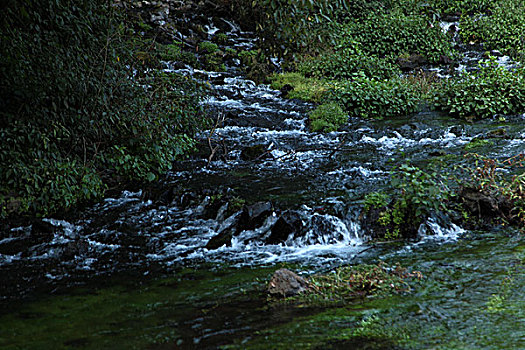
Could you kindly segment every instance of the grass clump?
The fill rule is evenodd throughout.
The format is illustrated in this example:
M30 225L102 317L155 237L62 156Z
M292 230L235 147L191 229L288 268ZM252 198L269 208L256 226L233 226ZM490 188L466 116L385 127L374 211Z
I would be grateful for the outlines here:
M328 132L335 131L341 126L345 124L348 118L346 113L342 109L340 106L335 103L327 103L325 104L319 105L316 109L309 113L310 127L312 131L317 132L315 131Z
M470 142L464 147L465 151L470 151L477 148L482 148L488 146L490 146L494 144L494 142L490 140L479 139L475 139Z
M303 303L319 305L345 303L364 296L405 292L411 289L407 281L413 277L422 278L421 273L417 272L408 273L408 270L398 265L392 268L380 263L376 265L361 265L341 267L330 273L326 274L313 275L308 280L311 286L309 290L298 295L285 299L285 301L295 303Z
M288 98L295 98L312 102L320 102L325 92L327 92L330 86L328 82L323 80L312 78L305 78L302 74L295 72L291 73L286 73L274 75L270 77L271 83L271 87L274 89L280 90L287 86L293 88L287 95Z

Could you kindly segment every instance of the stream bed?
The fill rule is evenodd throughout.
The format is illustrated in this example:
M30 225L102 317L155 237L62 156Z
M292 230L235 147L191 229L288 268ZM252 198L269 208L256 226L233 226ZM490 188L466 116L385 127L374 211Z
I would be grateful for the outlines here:
M43 241L29 247L22 242L36 231L30 226L11 229L0 242L0 305L0 348L5 349L117 349L213 349L218 348L243 349L525 349L525 246L519 232L511 227L472 232L443 220L429 217L416 241L378 244L368 240L360 226L359 216L364 195L385 188L393 168L408 161L426 170L443 169L462 162L467 150L500 159L525 152L525 115L511 116L503 122L496 119L470 123L429 111L393 120L373 121L353 119L342 130L325 134L309 132L306 114L314 107L309 103L281 98L281 92L245 79L236 65L229 66L226 72L205 72L188 67L174 69L168 61L165 70L195 76L212 84L214 92L206 102L220 122L214 130L199 135L199 153L179 163L160 185L165 196L153 197L144 191L127 191L92 206L71 220L44 218ZM303 273L325 272L340 265L383 262L421 272L423 280L413 283L411 291L399 295L358 299L353 303L336 307L315 307L270 303L263 288L274 271L282 266ZM272 212L256 227L238 232L229 243L212 250L206 244L240 216L243 203L269 203ZM269 244L272 227L286 210L292 210L301 220L305 234ZM248 49L254 44L251 36L232 25L230 36L238 36L234 47ZM238 209L220 201L221 195L240 201ZM245 156L250 149L262 150L257 157ZM478 149L471 141L478 139L488 140ZM218 150L210 162L208 157L215 146Z

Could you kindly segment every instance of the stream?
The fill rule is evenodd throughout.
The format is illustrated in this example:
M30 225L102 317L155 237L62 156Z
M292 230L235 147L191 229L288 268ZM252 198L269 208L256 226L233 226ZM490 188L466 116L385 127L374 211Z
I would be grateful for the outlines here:
M359 218L364 196L387 186L392 168L407 162L427 170L447 169L463 161L471 141L481 138L490 141L470 151L502 160L525 151L525 115L507 117L505 122L494 119L470 123L427 110L408 117L382 121L353 119L339 131L325 134L309 132L306 115L314 105L281 97L281 92L243 78L238 61L229 63L226 72L209 72L166 63L165 71L194 76L213 85L213 94L205 101L218 121L215 129L198 135L198 153L178 163L159 185L163 196L152 196L147 190L127 191L87 208L72 219L44 218L41 241L30 246L26 244L35 228L22 226L3 233L0 242L0 348L5 349L116 349L214 349L220 347L231 349L525 349L525 246L518 230L504 227L482 231L469 231L442 218L428 218L415 241L375 244L364 235ZM341 265L382 262L392 265L399 264L424 276L409 292L393 296L365 298L340 307L314 307L273 304L267 301L264 286L274 271L282 266L305 274L326 271ZM229 244L213 249L206 246L212 238L236 225L244 204L271 203L270 211L257 226L235 233ZM291 235L271 244L272 229L286 210L299 217L304 228L302 235ZM251 49L255 43L252 35L231 24L232 49ZM469 52L459 70L475 64L481 55ZM218 148L212 160L208 161L213 146ZM250 150L260 150L256 156L246 156ZM497 62L510 64L504 56Z

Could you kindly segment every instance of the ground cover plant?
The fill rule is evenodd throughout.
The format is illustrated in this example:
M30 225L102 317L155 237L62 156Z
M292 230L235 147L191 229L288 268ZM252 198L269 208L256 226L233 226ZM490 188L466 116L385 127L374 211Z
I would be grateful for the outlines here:
M334 103L326 103L319 106L309 114L310 126L312 131L323 131L325 132L336 131L338 128L346 123L348 118L347 115L341 108L338 104Z
M518 114L525 110L525 73L523 69L508 70L498 65L496 61L491 60L481 63L479 69L471 73L467 73L446 82L439 89L435 91L434 102L437 108L460 118L473 119L488 118L500 115Z
M415 279L420 279L423 277L419 271L410 272L406 269L398 265L393 267L389 267L381 263L374 265L361 265L340 267L329 273L312 275L308 279L309 289L295 296L289 297L284 300L285 303L304 303L312 305L324 305L345 303L353 301L359 298L371 295L383 295L395 293L407 292L411 290L409 281Z

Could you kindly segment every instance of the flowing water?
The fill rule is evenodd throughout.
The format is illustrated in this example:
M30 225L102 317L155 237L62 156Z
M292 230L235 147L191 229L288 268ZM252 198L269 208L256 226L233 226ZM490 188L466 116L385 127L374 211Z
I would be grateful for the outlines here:
M176 194L174 198L154 198L145 191L125 192L88 208L75 218L43 220L53 228L51 237L38 244L28 244L32 227L18 227L4 233L0 243L1 311L0 318L0 347L8 349L36 348L137 348L160 349L252 348L425 349L525 349L525 254L523 240L516 230L503 228L470 232L441 218L428 218L417 241L380 244L369 242L358 222L364 194L386 187L391 169L408 161L425 169L445 169L464 161L465 148L499 159L525 152L525 115L508 117L506 121L488 120L472 124L427 110L411 117L380 121L352 120L341 131L324 134L308 132L307 114L312 104L282 98L280 92L245 79L234 61L223 73L196 70L190 67L175 69L167 62L166 70L194 76L211 83L215 91L207 101L218 121L216 129L200 134L200 152L189 160L181 161L160 186ZM341 307L302 307L269 303L263 288L273 271L282 266L304 272L328 271L335 266L382 261L420 271L424 277L407 294L359 300ZM235 234L230 245L207 249L208 240L235 224L241 208L232 209L232 201L223 202L214 210L209 210L221 195L250 203L271 201L273 210L258 227ZM267 243L272 228L282 212L289 209L298 214L305 228L303 236L290 236L278 244ZM235 48L249 49L253 44L252 36L233 25L230 36L237 36ZM257 157L245 158L242 151L254 146L263 152ZM482 137L490 141L476 149L471 142ZM219 146L212 160L207 161L213 147Z

